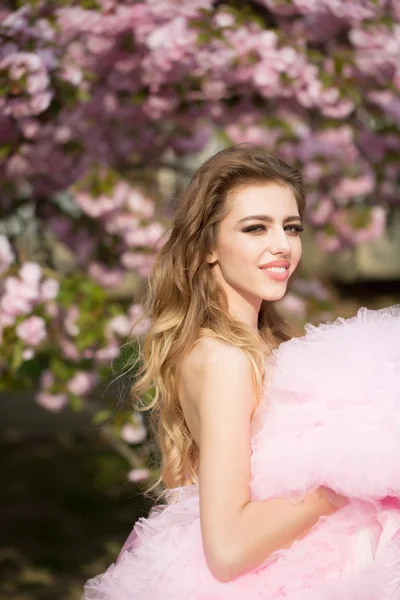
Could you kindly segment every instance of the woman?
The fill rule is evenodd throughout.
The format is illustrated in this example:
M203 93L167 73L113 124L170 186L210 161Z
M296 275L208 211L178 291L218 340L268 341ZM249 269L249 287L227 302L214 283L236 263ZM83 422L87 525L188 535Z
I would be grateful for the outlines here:
M295 350L289 361L279 360L280 348L293 347L289 329L275 309L274 302L284 297L288 282L300 262L305 201L301 178L297 171L258 147L244 145L219 152L198 169L179 203L168 240L159 253L149 285L147 306L152 325L145 341L142 369L133 390L137 397L154 385L156 392L153 405L162 460L161 480L165 484L167 504L153 509L148 519L138 520L115 565L85 585L85 599L212 600L254 598L377 600L399 598L400 544L397 533L398 506L383 506L377 498L345 499L346 486L327 486L330 476L307 462L291 468L307 449L318 456L319 446L315 446L315 423L311 424L313 438L302 424L295 390L290 390L290 372L309 353L312 343ZM287 477L277 458L292 444L284 431L302 432L303 438L287 452ZM389 543L376 555L384 530L382 515L388 516L392 528ZM302 411L318 376L311 373L302 395ZM320 400L326 411L318 414L320 429L331 409ZM331 466L335 452L323 447L325 462ZM352 478L351 469L344 463L335 470ZM323 337L322 354L329 345ZM267 478L274 477L275 489Z

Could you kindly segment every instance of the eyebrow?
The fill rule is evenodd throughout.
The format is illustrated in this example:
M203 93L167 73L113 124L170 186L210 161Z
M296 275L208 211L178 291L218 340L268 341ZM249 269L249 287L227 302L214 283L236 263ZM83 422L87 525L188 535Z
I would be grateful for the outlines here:
M260 220L265 222L272 223L274 222L274 220L271 216L265 215L253 215L242 218L237 222L239 223L250 220ZM285 223L295 221L300 221L301 223L301 219L300 215L292 215L294 216L289 216L285 218L283 222Z

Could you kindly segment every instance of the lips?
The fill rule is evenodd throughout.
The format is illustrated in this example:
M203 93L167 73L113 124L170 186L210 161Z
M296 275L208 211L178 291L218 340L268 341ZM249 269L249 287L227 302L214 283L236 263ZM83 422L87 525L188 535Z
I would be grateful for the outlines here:
M260 266L258 267L261 269L266 269L270 267L283 267L287 269L289 269L291 264L290 261L282 259L276 259L278 260L271 261Z

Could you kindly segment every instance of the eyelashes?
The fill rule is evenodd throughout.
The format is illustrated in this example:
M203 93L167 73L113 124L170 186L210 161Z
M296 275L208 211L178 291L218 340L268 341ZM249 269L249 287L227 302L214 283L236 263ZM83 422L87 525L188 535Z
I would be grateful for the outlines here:
M258 224L260 225L253 225L249 226L242 230L243 232L247 233L261 231L267 231L267 226L263 225ZM284 228L286 232L288 229L290 233L301 233L304 229L305 228L299 225L288 225Z

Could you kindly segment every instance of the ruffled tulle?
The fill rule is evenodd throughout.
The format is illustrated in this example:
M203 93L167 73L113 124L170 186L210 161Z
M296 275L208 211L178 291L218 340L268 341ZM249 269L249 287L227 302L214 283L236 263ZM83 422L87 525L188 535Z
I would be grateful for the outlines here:
M104 573L86 583L84 600L237 600L276 600L285 598L291 600L398 600L400 593L400 510L379 508L373 504L353 503L343 508L333 515L322 519L304 539L296 542L288 549L275 552L258 568L228 583L222 583L213 577L207 566L202 548L197 485L176 489L177 501L155 511L147 518L138 521L119 560Z
M291 548L275 552L259 567L225 584L213 577L207 566L203 550L199 514L199 490L196 484L169 491L168 504L154 508L147 519L139 519L122 550L118 561L103 574L87 581L83 600L400 600L400 466L399 461L400 451L400 306L381 311L360 310L355 318L317 327L307 326L306 336L283 343L267 366L267 380L262 402L252 426L252 493L254 500L283 495L295 501L307 490L323 483L350 496L350 503L329 517L324 517L304 538L293 543Z
M389 496L400 496L400 305L373 312L363 307L352 319L337 319L334 323L317 326L307 325L305 336L283 343L274 353L267 366L267 380L263 400L256 416L252 441L253 452L252 459L253 474L251 486L254 498L264 499L277 495L298 501L309 488L325 485L346 496L372 500Z

